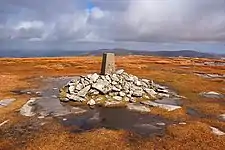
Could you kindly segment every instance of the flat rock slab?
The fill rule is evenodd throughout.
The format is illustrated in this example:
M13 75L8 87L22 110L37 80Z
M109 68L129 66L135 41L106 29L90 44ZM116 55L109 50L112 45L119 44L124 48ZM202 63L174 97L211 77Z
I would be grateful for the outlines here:
M20 112L20 114L24 116L30 117L35 115L37 113L34 112L35 108L35 106L36 98L35 100L34 98L29 100L21 107Z
M214 134L220 136L221 136L225 135L225 133L222 131L214 127L210 127L213 133Z
M173 105L177 106L181 106L182 104L181 99L179 98L164 98L160 100L155 100L154 102L161 104Z
M225 96L221 94L213 91L209 92L204 92L200 93L200 95L206 98L219 99L225 98L223 97Z
M171 105L165 104L161 104L151 101L144 101L140 103L142 103L142 104L154 107L158 107L164 109L166 109L168 111L173 111L177 109L180 109L182 107L180 106Z
M223 121L225 121L225 114L222 114L218 117Z
M66 107L63 106L57 98L45 97L41 97L43 98L38 99L36 102L34 107L36 107L35 112L43 116L50 116L48 115L55 116L60 116L67 115L71 113L72 113L70 109Z
M131 104L127 104L127 109L131 110L132 111L142 112L146 112L146 113L151 111L150 108L149 108L145 106L140 104L130 103Z
M122 105L121 101L106 101L104 105L106 107L112 107L121 106Z
M36 114L40 116L38 117L55 116L53 117L64 116L70 114L81 114L86 112L86 110L79 107L65 106L63 106L57 98L47 97L43 97L41 98L34 98L30 100L25 104L24 104L20 110L20 114L24 116L30 117L36 115Z
M0 100L0 108L3 107L5 107L9 105L17 99L12 98L10 99L6 99Z

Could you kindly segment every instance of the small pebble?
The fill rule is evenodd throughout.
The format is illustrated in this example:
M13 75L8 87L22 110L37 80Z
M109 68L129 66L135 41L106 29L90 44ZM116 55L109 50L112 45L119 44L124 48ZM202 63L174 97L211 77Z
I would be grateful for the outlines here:
M55 95L50 96L53 98L57 98L57 96Z
M186 125L188 123L182 122L180 122L179 125Z
M46 124L46 122L42 122L41 125L42 126Z
M46 117L44 116L38 116L39 119L44 119Z
M158 123L155 123L160 126L165 126L166 124L162 122Z

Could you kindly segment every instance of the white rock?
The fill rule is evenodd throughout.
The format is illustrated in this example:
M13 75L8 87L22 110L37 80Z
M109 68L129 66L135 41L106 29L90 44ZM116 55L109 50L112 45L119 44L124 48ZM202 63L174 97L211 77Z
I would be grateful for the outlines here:
M100 77L103 81L107 81L108 82L105 76L104 75L100 75Z
M116 74L120 75L125 71L122 69L119 70L118 71L117 69Z
M84 86L80 83L76 86L76 90L78 90L78 91L82 89L83 87Z
M31 100L27 101L28 102L24 104L20 110L20 114L24 116L30 117L35 115L36 113L33 112L35 108L34 109L34 104L36 100L37 99L29 99Z
M108 82L100 81L98 82L93 84L92 87L93 88L99 91L104 94L105 94L112 90L112 87L110 87Z
M92 82L96 82L99 77L100 76L96 73L94 73L90 78L91 83Z
M52 98L57 98L57 96L55 95L51 95Z
M105 77L108 82L111 83L112 82L110 77L111 76L107 75Z
M221 114L219 117L223 120L225 120L225 114Z
M180 122L179 125L186 125L188 123L182 122Z
M119 82L119 84L122 84L123 83L123 79L120 79Z
M71 86L73 85L69 86L69 88L68 89L70 94L74 94L75 92L74 93L75 89L75 86Z
M162 86L158 84L156 84L152 81L151 80L151 84L158 89L165 90L168 88L166 86Z
M132 96L129 100L130 103L136 103L136 101Z
M150 109L147 107L139 104L135 104L129 103L131 104L127 104L127 109L140 112L150 112Z
M164 98L162 97L168 98L171 96L168 94L162 93L158 93L158 96Z
M44 119L46 117L44 116L38 116L38 119Z
M151 80L145 79L140 79L147 84L149 84L149 81Z
M90 79L92 75L93 74L88 74L87 77L88 78Z
M120 101L122 100L122 97L120 96L113 96L113 99Z
M148 88L148 84L146 84L146 83L142 81L141 83L143 87Z
M137 80L135 80L134 84L135 82L135 85L139 86L143 86L142 85L141 81Z
M139 80L138 77L133 75L133 77L134 81Z
M214 127L210 127L212 131L215 135L221 136L225 135L225 133L222 131Z
M115 87L121 90L122 90L122 86L120 84L116 84L118 85L115 85Z
M133 84L132 83L130 88L132 91L139 90L143 90L142 87L137 86Z
M144 91L152 97L155 98L157 94L153 89L145 88L144 87Z
M85 99L76 95L73 95L67 94L67 98L71 100L80 102L85 101Z
M143 90L135 90L132 95L136 97L141 97L143 94Z
M114 93L116 92L112 92L108 93L109 96L113 96L118 95Z
M91 94L96 95L100 94L98 93L100 92L95 89L90 89L89 92Z
M131 90L130 90L128 94L129 95L131 95L135 92Z
M118 82L119 80L119 79L116 74L113 74L111 77L112 81L114 81Z
M123 97L126 95L124 92L120 91L119 94L122 98Z
M148 95L143 95L143 98L148 99L150 99Z
M157 92L162 93L168 94L170 92L168 90L164 89L157 89Z
M130 76L126 76L124 77L126 81L130 82L134 82L134 78Z
M158 122L160 123L155 123L160 126L165 126L166 124L162 122Z
M87 102L87 104L91 106L95 105L97 103L92 99Z
M89 90L90 90L91 86L90 84L89 86L87 86L80 90L77 95L81 97L85 97Z
M113 80L112 85L117 85L118 84L115 80L114 82Z
M6 99L0 100L0 107L6 107L7 106L16 100L15 98L10 98L12 99Z
M222 98L223 98L225 97L221 94L213 91L209 92L203 92L199 94L201 95L208 98L217 98L215 99L219 98L217 99Z
M127 82L126 82L123 87L123 88L125 91L129 91L130 87L130 84Z
M127 94L127 97L131 98L133 96L131 94Z
M106 101L105 103L105 107L115 106L120 105L121 105L121 102L119 101Z
M142 101L144 102L140 102L143 104L155 107L157 107L168 110L169 111L173 111L177 109L180 109L182 107L180 106L171 105L165 104L161 104L150 101Z
M219 95L221 94L213 91L211 91L204 94L215 95Z

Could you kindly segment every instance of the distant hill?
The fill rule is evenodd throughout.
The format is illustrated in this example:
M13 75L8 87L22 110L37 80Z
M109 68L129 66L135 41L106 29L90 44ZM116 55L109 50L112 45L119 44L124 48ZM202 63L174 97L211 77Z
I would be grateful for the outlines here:
M98 56L102 55L102 53L106 52L110 52L115 53L115 54L120 56L131 55L143 55L147 56L149 55L154 56L173 57L180 57L178 56L187 57L193 57L212 58L218 58L225 57L225 55L214 54L206 53L199 52L191 50L168 51L146 51L134 50L130 50L119 48L115 49L103 49L88 51L84 51L64 50L45 50L47 51L41 50L43 51L27 50L1 50L0 53L0 57L51 57L70 56Z
M187 50L169 51L141 51L135 50L117 49L111 49L113 50L107 49L101 49L99 50L91 51L85 54L86 55L91 55L95 56L102 55L102 53L107 52L111 52L116 54L117 55L150 55L155 56L172 57L180 57L178 56L187 57L197 57L210 58L225 57L225 55L214 54L199 52L192 50Z

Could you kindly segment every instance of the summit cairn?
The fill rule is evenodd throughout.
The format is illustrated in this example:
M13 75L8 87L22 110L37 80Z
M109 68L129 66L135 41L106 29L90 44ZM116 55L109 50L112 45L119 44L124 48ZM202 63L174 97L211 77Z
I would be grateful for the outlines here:
M166 87L155 84L152 80L144 79L139 79L136 75L129 74L122 69L115 71L115 58L113 53L104 53L103 56L101 74L93 73L95 74L89 74L85 76L81 76L70 81L65 86L60 89L60 100L65 102L66 101L70 101L81 102L89 105L102 104L107 105L112 104L116 104L128 102L133 103L145 100L151 100L160 98L167 97L167 98L171 96L171 92Z

